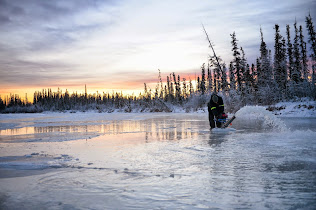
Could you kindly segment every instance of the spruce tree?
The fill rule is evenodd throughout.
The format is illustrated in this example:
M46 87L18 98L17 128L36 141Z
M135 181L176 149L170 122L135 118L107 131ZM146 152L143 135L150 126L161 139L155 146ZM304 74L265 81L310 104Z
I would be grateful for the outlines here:
M164 101L167 101L168 99L168 92L167 85L165 85L164 87L164 91L165 95L164 93L164 99L163 97Z
M245 74L244 73L245 84L246 94L248 95L252 94L252 77L251 70L249 64L247 64Z
M308 41L311 45L312 53L313 53L311 57L312 57L315 62L316 62L316 33L314 29L312 18L310 14L308 14L310 15L306 17L306 26L308 31L309 37Z
M312 82L311 87L312 91L312 95L316 100L316 35L313 24L312 18L310 14L306 18L306 27L308 31L309 37L308 42L310 43L311 47L312 53L310 56L312 59Z
M237 87L238 90L241 91L242 85L242 78L241 65L241 61L240 54L237 42L238 41L236 37L236 33L234 31L232 35L231 33L232 42L231 40L233 55L234 59L233 62L234 68L236 73Z
M236 88L235 72L234 69L233 62L230 62L229 68L230 84L230 88L231 90L235 90Z
M189 89L190 97L193 96L194 91L193 84L191 78L189 80Z
M177 88L176 92L177 90L177 99L180 104L182 104L181 90L181 86L180 75L178 75Z
M272 76L273 75L270 61L269 49L268 51L267 46L263 38L263 33L261 28L260 27L261 38L260 51L260 55L259 62L258 61L257 64L257 74L258 78L257 79L258 83L258 87L266 87L272 84ZM260 66L258 66L258 65L260 62Z
M208 81L208 92L212 92L213 82L212 75L212 71L210 67L210 63L208 61L208 73L207 77Z
M285 40L280 33L279 26L277 23L275 26L275 41L274 50L275 54L274 57L275 79L278 86L279 94L282 93L283 97L285 94L287 77L286 66L286 53Z
M247 63L247 62L246 58L245 53L242 47L240 47L241 55L242 53L241 62L241 77L242 85L245 86L246 80ZM245 87L243 87L242 89L242 93L244 96L245 92Z
M182 81L183 86L182 91L183 89L182 93L183 99L186 100L188 96L187 95L187 87L186 80L184 77Z
M205 70L205 63L203 63L203 65L201 67L202 74L201 78L201 82L200 86L201 94L204 95L206 91L206 85Z
M290 80L292 80L292 76L294 67L293 56L293 46L291 42L290 30L290 26L288 25L286 26L287 40L287 47L288 63L288 71Z
M222 86L221 84L222 88L222 91L228 91L228 87L227 74L227 69L225 63L224 63L222 67L221 80Z
M173 103L174 103L175 95L174 83L171 81L170 86L170 94L171 100L169 100ZM171 74L170 77L171 79Z
M171 86L169 76L167 76L167 88L166 97L166 101L171 101Z
M307 59L307 55L306 42L304 40L303 30L301 25L300 24L299 30L300 36L299 34L300 44L301 54L302 58L301 56L302 68L302 72L304 80L307 81L308 77L308 70Z
M163 94L164 96L164 92L162 80L161 73L160 69L158 69L159 74L158 77L160 85L160 91L159 98L162 99L164 98Z
M297 27L297 23L295 20L294 27L295 31L294 46L294 50L293 54L294 60L294 66L292 78L294 82L295 81L297 84L301 79L301 70L302 70L300 61L301 55L300 57L299 44L299 32Z
M252 90L252 92L256 93L255 92L257 88L256 83L257 71L255 67L255 65L256 64L252 63L250 75L249 79L250 77L250 79Z
M215 66L214 72L215 70L216 74L216 88L217 86L216 92L219 92L222 88L221 78L222 76L222 67L219 65L222 65L217 63ZM221 62L220 58L217 59Z
M213 91L215 92L219 92L220 88L221 88L219 83L220 79L221 69L220 71L219 64L218 65L217 61L213 55L212 57L210 57L209 63L212 68L213 66L213 75L212 73L213 81Z
M263 74L262 71L262 67L261 69L262 65L261 60L262 59L258 58L256 60L256 66L257 66L256 70L255 85L255 89L256 101L260 104L261 102L260 91L259 91L261 86L263 85L262 74Z

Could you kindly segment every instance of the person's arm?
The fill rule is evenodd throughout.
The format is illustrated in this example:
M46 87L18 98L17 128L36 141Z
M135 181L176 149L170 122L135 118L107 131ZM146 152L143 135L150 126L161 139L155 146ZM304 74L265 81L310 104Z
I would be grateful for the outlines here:
M207 103L208 109L209 114L211 111L211 102L209 102Z
M212 100L209 104L209 111L211 111L215 117L217 117L219 113L219 108L217 104L215 104Z

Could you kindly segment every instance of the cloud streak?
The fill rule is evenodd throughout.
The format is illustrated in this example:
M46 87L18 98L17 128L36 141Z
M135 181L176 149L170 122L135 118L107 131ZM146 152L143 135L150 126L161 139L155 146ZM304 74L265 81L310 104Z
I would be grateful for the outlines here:
M240 46L244 48L249 62L253 62L259 53L260 35L258 28L262 27L266 41L271 49L273 42L274 24L278 23L284 31L286 24L293 24L296 18L299 24L305 25L304 18L310 11L315 22L316 2L312 0L301 1L297 0L278 1L277 3L271 0L248 1L244 0L204 1L182 0L184 1L128 0L121 1L111 0L106 1L100 0L89 1L83 0L72 0L66 1L60 0L50 1L28 0L0 0L0 90L6 89L10 86L23 87L33 87L54 86L59 84L80 85L87 83L96 84L106 84L107 88L121 86L122 88L134 86L139 82L141 87L145 81L151 81L157 77L157 68L167 73L176 72L188 72L195 68L198 73L203 62L207 62L207 57L210 52L201 27L202 21L215 45L216 52L228 63L231 59L230 33L236 31Z

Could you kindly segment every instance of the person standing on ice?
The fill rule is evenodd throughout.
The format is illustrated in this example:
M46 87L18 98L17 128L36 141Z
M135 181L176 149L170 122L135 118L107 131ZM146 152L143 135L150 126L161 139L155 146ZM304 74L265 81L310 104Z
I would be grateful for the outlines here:
M215 93L213 93L209 102L208 103L209 122L211 128L215 128L215 121L217 127L220 128L222 127L222 122L217 121L220 119L226 119L227 117L227 116L224 112L224 105L222 97L219 96Z

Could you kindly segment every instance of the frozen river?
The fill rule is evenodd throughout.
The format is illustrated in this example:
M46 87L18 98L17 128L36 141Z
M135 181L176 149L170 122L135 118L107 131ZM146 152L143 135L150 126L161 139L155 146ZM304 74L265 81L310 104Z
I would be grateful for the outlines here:
M152 114L100 113L60 113L0 115L0 209L210 209L316 209L316 118L279 118L259 108L248 107L237 113L237 118L228 131L216 130L210 131L206 113L156 113Z

